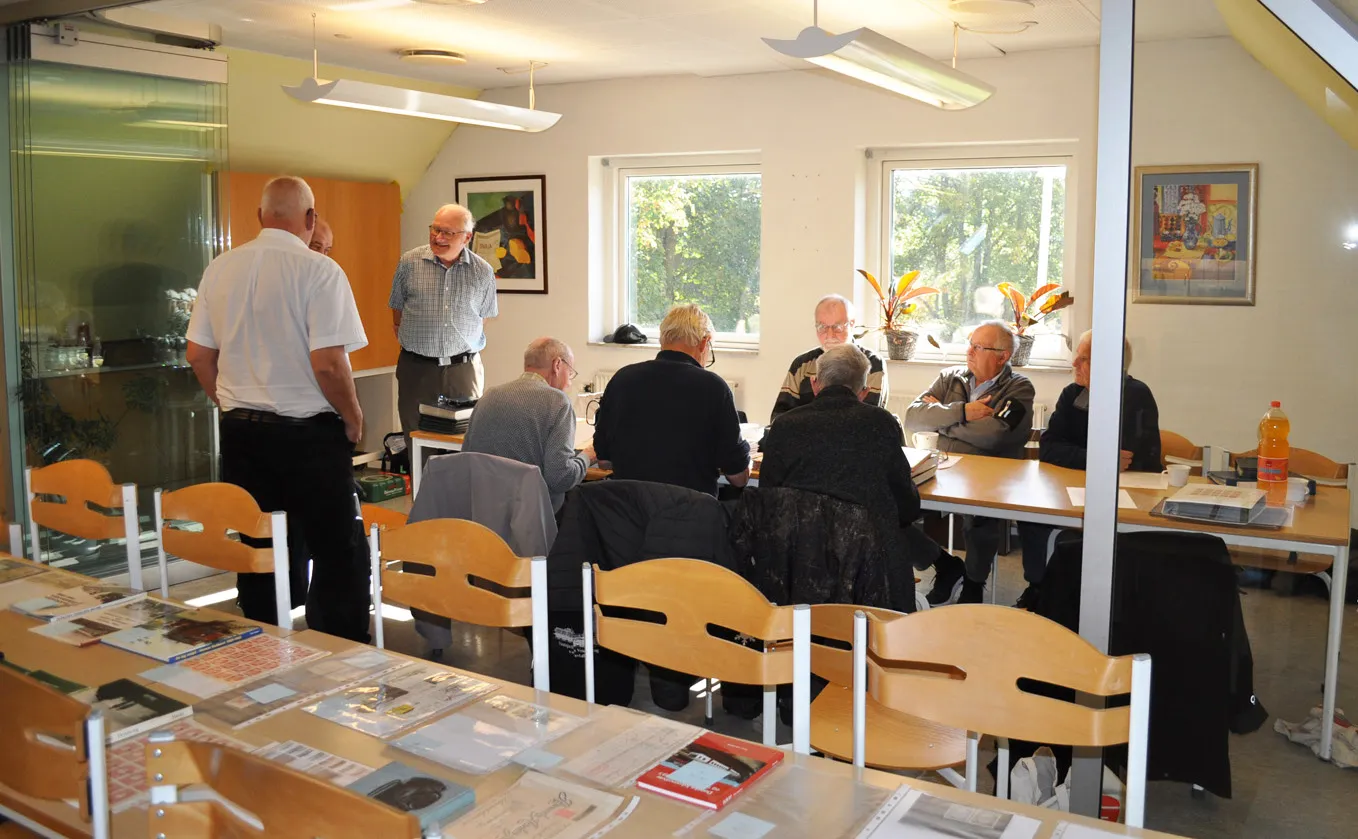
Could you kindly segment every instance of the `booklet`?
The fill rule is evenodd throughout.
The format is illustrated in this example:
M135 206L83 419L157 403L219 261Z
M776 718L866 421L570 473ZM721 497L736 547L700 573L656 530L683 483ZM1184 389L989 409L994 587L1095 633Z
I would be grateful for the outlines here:
M20 559L0 559L0 585L44 573L48 569L39 564Z
M156 599L147 598L127 605L101 609L73 619L56 621L31 628L32 632L70 645L83 647L97 643L104 637L120 630L142 625L156 619L173 616L185 610L182 606Z
M471 808L475 803L474 790L449 780L437 777L397 762L392 762L350 785L349 789L374 799L402 812L412 813L419 819L422 830L428 832L454 819Z
M16 603L45 596L79 584L85 579L77 575L57 570L45 570L41 573L12 580L0 586L0 608L10 608Z
M902 786L882 807L858 834L858 839L995 839L1034 839L1041 824L1038 820L996 809L967 805L930 795L920 790Z
M144 686L126 679L119 679L95 688L89 688L70 694L75 698L104 712L107 742L112 744L158 728L192 714L192 707Z
M613 816L625 799L621 796L588 788L528 770L514 785L486 801L452 824L444 833L459 839L502 839L507 836L516 839L588 839L607 830L616 820Z
M377 650L368 649L324 658L247 682L216 695L197 704L198 713L209 716L234 729L242 727L355 683L407 665L402 659Z
M847 775L832 774L797 765L785 765L722 811L707 811L673 835L698 839L729 839L733 837L767 836L782 839L852 839L890 796L893 790L866 784Z
M168 663L174 663L261 634L262 626L215 612L194 610L152 620L142 625L117 631L102 638L103 643Z
M373 767L358 763L295 741L288 741L280 743L274 743L255 750L256 755L281 763L288 767L322 779L336 786L348 786L376 771Z
M455 769L476 774L483 774L497 770L525 751L534 750L585 723L584 718L502 695L497 695L438 720L393 742L395 747Z
M107 749L106 758L111 812L118 813L136 806L145 806L149 797L145 764L146 744L151 732L146 732L140 736L125 740ZM189 717L154 729L169 731L177 741L194 741L212 743L248 751L254 748L249 744L203 726Z
M307 712L373 736L388 737L423 719L461 706L495 689L496 685L437 666L426 664L410 664L376 679L352 685L304 708Z
M144 672L140 676L203 698L210 697L243 683L314 660L326 657L330 653L270 635L261 634L241 642L169 665Z
M721 809L733 798L769 773L785 756L781 750L708 732L641 775L637 782L638 787L711 809Z
M68 620L107 607L129 603L146 598L148 593L126 587L93 582L87 582L70 588L52 592L41 596L13 603L11 609L34 618L47 621L58 619Z

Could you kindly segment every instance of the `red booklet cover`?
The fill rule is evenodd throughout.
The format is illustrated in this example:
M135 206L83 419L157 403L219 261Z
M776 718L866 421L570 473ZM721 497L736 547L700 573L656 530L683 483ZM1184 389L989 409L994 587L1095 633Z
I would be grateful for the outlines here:
M708 732L643 774L636 783L639 787L714 810L720 809L742 791L770 772L783 759L784 753L780 750Z

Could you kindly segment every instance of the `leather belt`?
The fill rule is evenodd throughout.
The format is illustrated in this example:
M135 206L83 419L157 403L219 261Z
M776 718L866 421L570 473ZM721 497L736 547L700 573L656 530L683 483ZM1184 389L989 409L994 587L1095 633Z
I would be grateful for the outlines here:
M290 417L271 412L251 409L233 409L223 413L222 418L237 421L299 426L313 426L340 419L337 414L326 412L306 417Z
M450 356L448 364L452 365L464 363L471 361L477 353L469 351L456 355ZM437 364L440 362L440 357L432 357L412 352L403 348L400 352L422 362Z

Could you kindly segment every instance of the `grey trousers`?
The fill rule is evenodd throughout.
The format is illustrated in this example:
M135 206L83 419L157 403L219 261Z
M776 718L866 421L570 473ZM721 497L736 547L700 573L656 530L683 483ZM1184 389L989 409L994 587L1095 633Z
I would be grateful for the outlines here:
M966 578L974 582L984 582L989 575L997 556L1003 533L1004 522L999 519L974 516L963 516L963 530L964 546L966 551L965 564Z
M436 360L413 354L403 349L399 355L396 373L398 388L398 410L403 431L408 435L419 427L419 404L436 404L439 394L454 398L479 398L484 389L484 373L479 354L473 356L470 361L440 367Z

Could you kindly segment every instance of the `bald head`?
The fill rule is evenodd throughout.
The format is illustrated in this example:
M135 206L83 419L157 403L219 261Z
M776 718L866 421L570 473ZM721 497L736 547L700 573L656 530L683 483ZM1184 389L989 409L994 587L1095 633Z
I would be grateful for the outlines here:
M524 372L539 374L552 387L565 391L574 375L574 358L572 350L564 341L550 337L540 337L529 344L524 353Z
M280 229L294 234L306 244L311 242L315 220L313 191L303 179L291 176L282 176L270 180L264 188L258 213L258 217L262 227L269 229Z
M329 256L334 244L334 236L330 225L317 215L310 245L310 250Z
M445 264L449 264L460 256L462 251L470 240L475 227L475 219L468 209L458 204L446 204L438 209L430 226L429 244L432 252Z

